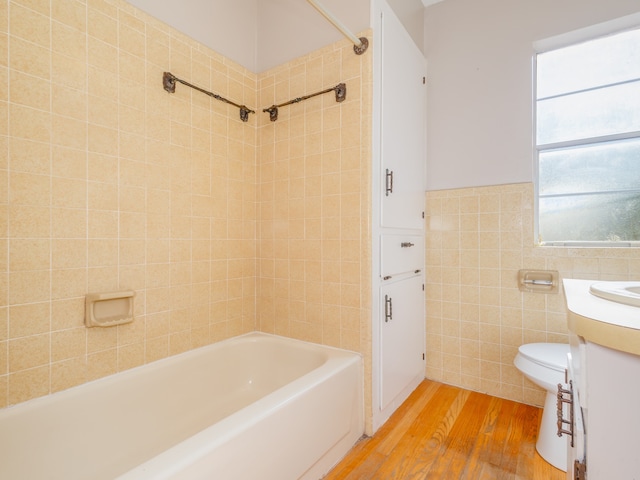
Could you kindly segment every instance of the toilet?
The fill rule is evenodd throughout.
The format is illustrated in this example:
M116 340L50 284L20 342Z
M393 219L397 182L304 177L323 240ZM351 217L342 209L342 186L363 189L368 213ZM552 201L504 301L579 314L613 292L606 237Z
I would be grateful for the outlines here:
M515 366L531 381L547 391L536 447L537 451L544 459L555 467L564 471L567 471L567 436L558 437L557 432L557 401L558 383L565 384L565 370L567 366L567 355L570 351L570 346L566 344L550 343L533 343L520 346L514 361Z

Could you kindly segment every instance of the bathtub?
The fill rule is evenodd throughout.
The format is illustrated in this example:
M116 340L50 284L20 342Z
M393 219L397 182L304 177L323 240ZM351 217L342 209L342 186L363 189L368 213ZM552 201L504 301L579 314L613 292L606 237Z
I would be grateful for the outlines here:
M319 479L338 462L364 432L362 357L354 353L267 334L254 332L168 358L41 398L0 410L0 479L83 479L218 479L222 480L273 479Z

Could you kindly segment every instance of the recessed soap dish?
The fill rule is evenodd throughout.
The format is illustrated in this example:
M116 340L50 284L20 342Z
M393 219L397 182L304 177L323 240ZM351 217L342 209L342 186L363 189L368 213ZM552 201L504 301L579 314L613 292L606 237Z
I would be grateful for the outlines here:
M132 290L124 291L92 293L86 295L85 302L85 325L88 327L107 327L129 323L133 321L133 300L136 293Z

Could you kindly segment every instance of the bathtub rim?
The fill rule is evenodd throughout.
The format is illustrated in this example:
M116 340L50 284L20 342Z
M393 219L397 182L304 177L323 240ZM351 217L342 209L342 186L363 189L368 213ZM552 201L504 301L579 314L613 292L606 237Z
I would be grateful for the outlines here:
M358 388L359 418L354 421L358 424L358 434L354 441L348 439L349 433L345 434L341 439L325 456L333 452L332 456L328 457L328 463L321 463L322 459L310 466L305 474L326 473L321 471L334 466L338 462L333 458L341 459L344 455L364 433L364 362L362 353L259 331L253 331L233 337L211 345L227 344L249 340L257 341L261 338L287 343L293 343L317 350L334 353L324 363L263 397L187 438L117 477L116 480L133 480L137 478L152 478L160 480L179 474L187 466L195 463L201 459L213 448L218 447L248 429L247 424L236 425L238 417L242 414L257 422L267 419L270 415L297 399L335 374L355 366L358 370ZM302 390L299 385L307 385ZM279 398L276 403L273 398Z
M122 376L133 376L141 370L160 370L164 364L176 362L183 358L195 357L204 350L213 350L221 348L225 345L255 338L256 342L260 338L269 338L275 341L288 341L319 350L327 349L338 354L354 354L363 359L363 355L359 352L284 336L255 330L234 336L215 342L172 355L91 380L52 393L0 408L0 422L5 415L10 415L12 411L19 409L35 409L41 403L62 401L65 397L75 395L78 390L96 384L108 384L120 381Z
M237 343L250 343L264 341L286 344L316 353L320 352L325 357L319 365L239 410L247 409L259 418L265 418L279 407L294 400L304 392L297 392L299 383L306 381L315 386L332 375L326 371L341 363L345 364L338 369L345 369L349 365L357 364L357 416L362 425L364 421L364 396L363 357L360 353L339 348L259 331L251 331L211 344L196 348L80 384L58 392L13 405L0 410L0 420L9 419L15 415L38 416L46 415L46 410L64 408L67 402L73 403L83 396L83 392L87 390L118 388L118 384L123 381L135 381L141 374L158 373L170 365L180 364L182 359L196 358L204 352L214 352L221 349L225 349ZM225 427L238 412L233 412L228 416L208 425L204 424L203 429L186 438L178 440L171 446L150 457L140 459L138 463L126 470L114 473L117 478L162 455L185 442L197 437L213 426L220 425ZM264 404L276 394L285 397L265 411ZM221 438L220 443L231 437L233 433L229 431ZM220 433L222 427L218 427L217 432ZM361 427L359 437L364 432Z

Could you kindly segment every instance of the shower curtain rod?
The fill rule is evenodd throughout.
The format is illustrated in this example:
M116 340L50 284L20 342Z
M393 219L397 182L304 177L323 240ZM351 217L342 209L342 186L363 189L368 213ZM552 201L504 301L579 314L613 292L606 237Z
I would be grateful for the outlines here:
M307 0L309 4L310 4L347 38L354 44L353 51L358 55L362 55L367 49L369 43L367 37L357 37L346 28L342 23L315 0Z
M244 105L240 105L217 94L203 89L177 77L169 72L163 72L163 86L166 91L170 93L175 93L176 83L177 82L181 83L225 103L232 105L240 109L240 118L243 122L247 122L249 113L255 113L255 111L250 109Z
M311 94L301 97L296 98L281 104L276 105L263 109L263 112L268 112L270 116L270 121L276 121L278 118L278 108L300 102L316 96L330 92L335 91L336 102L341 102L345 100L346 96L346 83L341 83L333 87L329 88L322 91Z

